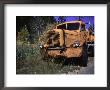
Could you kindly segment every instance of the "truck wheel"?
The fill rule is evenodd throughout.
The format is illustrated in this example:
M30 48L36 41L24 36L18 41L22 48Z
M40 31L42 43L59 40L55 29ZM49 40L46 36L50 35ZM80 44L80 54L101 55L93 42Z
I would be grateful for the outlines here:
M92 46L91 45L88 49L88 54L90 57L94 57L94 47Z
M88 59L87 46L88 45L84 45L83 49L83 53L81 57L81 66L85 66L83 67L87 66Z

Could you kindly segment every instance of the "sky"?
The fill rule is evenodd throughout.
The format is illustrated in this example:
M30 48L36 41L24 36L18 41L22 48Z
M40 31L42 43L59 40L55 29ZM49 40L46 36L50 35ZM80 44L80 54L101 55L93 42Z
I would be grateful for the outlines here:
M80 19L84 22L88 24L86 24L86 29L88 29L91 23L92 26L94 26L94 16L84 16ZM79 16L66 16L66 21L74 21L79 19ZM57 21L58 21L58 17L60 16L54 16L56 20Z

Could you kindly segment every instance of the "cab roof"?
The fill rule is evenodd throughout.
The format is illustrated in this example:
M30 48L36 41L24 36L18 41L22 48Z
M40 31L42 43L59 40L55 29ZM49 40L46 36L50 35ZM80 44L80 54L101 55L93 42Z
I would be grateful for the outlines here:
M66 22L58 24L57 26L64 24L71 23L75 23L86 24L84 22L80 21L68 21L70 22Z

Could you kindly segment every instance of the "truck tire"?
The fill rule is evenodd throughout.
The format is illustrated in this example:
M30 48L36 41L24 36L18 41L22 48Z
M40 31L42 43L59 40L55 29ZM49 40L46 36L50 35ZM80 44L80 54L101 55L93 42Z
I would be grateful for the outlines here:
M88 58L87 46L86 43L83 47L83 52L81 58L80 62L81 60L81 66L87 67L85 66L87 66Z
M88 54L90 57L94 57L94 48L95 47L91 46L89 47L88 48Z

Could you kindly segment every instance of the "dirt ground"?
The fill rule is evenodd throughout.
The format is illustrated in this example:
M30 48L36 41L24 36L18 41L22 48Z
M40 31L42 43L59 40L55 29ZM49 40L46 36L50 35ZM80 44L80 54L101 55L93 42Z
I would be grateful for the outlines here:
M69 71L65 74L94 74L94 57L89 57L88 59L88 63L87 67L82 67L78 66L80 67L76 66L72 66L70 67L70 71Z
M89 57L88 62L88 66L86 67L82 67L79 72L79 74L94 74L94 58L93 57Z

